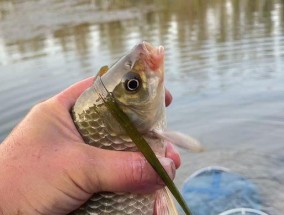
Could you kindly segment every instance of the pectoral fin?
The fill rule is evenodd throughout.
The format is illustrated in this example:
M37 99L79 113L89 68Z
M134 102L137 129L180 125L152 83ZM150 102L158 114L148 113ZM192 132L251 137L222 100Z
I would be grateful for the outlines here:
M157 191L156 193L155 206L154 211L154 215L178 215L178 213L176 207L172 198L171 199L171 194L169 190L166 187L162 189Z
M172 143L190 151L195 152L199 152L204 151L204 149L200 143L199 142L199 141L191 137L179 132L166 130L166 131L157 130L153 130L153 131L159 138L170 141Z

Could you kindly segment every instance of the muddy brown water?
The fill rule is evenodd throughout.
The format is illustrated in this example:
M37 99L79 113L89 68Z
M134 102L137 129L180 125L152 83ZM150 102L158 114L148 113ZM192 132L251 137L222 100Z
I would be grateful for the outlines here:
M96 73L101 66L110 64L141 40L146 40L157 45L162 43L166 50L166 84L174 96L173 104L168 109L168 127L189 134L199 139L207 150L201 154L192 154L181 150L183 165L176 176L176 182L180 187L184 180L197 169L212 165L225 166L251 180L258 186L260 194L264 199L263 210L271 214L284 214L284 61L284 2L280 0L233 0L207 1L203 0L171 1L127 1L69 0L35 1L31 0L13 1L0 0L0 140L4 139L12 129L34 104L51 96L73 83Z

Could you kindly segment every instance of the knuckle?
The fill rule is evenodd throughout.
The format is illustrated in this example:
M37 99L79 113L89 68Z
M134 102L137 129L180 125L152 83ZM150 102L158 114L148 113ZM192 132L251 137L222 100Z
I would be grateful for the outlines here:
M67 169L65 170L68 172L74 177L74 181L77 181L76 185L86 192L92 190L94 190L94 185L93 181L95 181L93 172L89 171L94 169L86 152L78 145L74 145L71 147L66 146L66 148L64 154L64 158L66 165L63 167Z
M49 105L47 101L43 101L33 106L31 110L32 113L38 113L45 112L49 109L48 108Z
M131 181L136 184L140 184L143 183L144 179L145 179L145 175L147 170L146 169L146 165L147 165L145 160L140 158L136 158L131 162L130 169Z

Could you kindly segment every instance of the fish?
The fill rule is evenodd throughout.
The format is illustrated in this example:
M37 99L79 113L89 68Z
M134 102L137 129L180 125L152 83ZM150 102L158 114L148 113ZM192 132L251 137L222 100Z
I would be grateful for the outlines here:
M77 100L72 110L72 118L78 130L86 144L96 147L108 150L127 151L139 151L137 147L120 124L115 119L106 106L102 95L106 92L111 94L120 108L129 118L134 125L150 146L157 156L165 156L166 150L166 141L177 143L188 150L201 151L201 146L198 141L192 138L187 138L185 135L166 130L165 99L164 72L164 57L165 53L163 45L156 47L147 42L141 42L135 46L132 50L121 58L109 68L105 66L100 69L91 87L84 91ZM166 187L153 193L145 194L104 192L96 193L83 205L78 209L70 214L75 215L102 215L113 214L126 215L130 214L141 215L155 214L170 215L178 214L169 192Z

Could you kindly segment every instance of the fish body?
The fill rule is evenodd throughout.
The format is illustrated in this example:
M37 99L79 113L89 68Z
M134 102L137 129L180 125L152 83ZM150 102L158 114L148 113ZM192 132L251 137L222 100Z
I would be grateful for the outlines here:
M165 144L163 139L153 133L156 130L163 131L166 125L165 114L165 99L164 76L164 50L161 46L157 48L146 42L142 42L134 47L131 51L117 62L109 69L104 68L98 74L92 86L85 91L78 99L72 111L73 120L82 137L87 144L104 149L122 151L138 151L136 146L117 121L113 117L104 103L102 94L106 91L112 94L119 106L128 116L141 134L147 141L155 153L160 156L165 156ZM146 194L120 193L103 192L94 194L88 201L77 210L72 213L74 215L125 215L129 214L142 215L149 215L154 213L156 199L163 195L167 195L164 189L154 193ZM168 207L163 204L162 207Z

